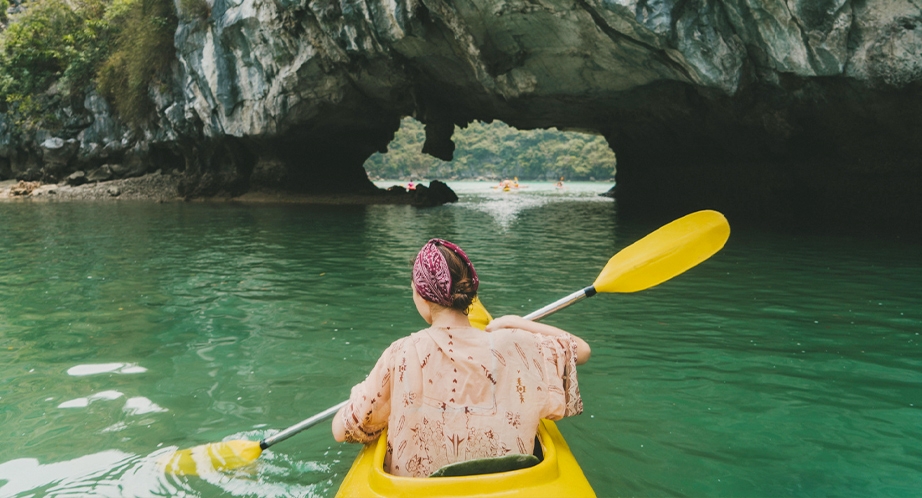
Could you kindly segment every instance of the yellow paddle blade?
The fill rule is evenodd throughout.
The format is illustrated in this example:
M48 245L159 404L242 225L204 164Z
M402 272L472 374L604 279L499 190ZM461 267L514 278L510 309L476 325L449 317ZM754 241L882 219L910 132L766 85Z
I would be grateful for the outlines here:
M611 258L597 278L593 285L597 292L616 293L627 293L639 291L655 286L680 274L709 258L723 247L730 235L730 227L725 217L720 212L705 210L687 215L667 224L619 252Z
M472 326L482 330L492 321L492 317L477 297L475 297L468 311L468 317Z
M187 449L177 451L163 461L165 472L177 475L185 475L194 476L216 471L232 470L252 463L261 455L262 450L258 441L235 440L226 442L206 444Z

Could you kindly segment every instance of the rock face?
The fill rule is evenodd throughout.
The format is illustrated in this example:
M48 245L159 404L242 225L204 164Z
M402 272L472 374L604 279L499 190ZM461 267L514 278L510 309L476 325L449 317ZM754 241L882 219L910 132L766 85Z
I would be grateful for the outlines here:
M137 175L167 161L183 171L186 196L264 189L304 191L373 190L360 165L372 152L385 150L402 117L410 114L427 125L424 151L443 159L452 158L452 130L473 120L499 119L519 128L557 127L604 134L618 156L618 206L625 212L683 212L704 206L755 219L834 221L875 224L885 221L922 227L919 195L922 177L922 8L918 3L891 0L407 0L358 2L351 0L209 0L209 17L181 21L176 33L177 61L172 90L157 89L158 119L142 132L129 131L114 119L103 101L92 94L74 114L87 122L77 135L34 136L11 144L6 123L0 122L0 170L22 179L65 176L76 169L92 171L107 163L116 177L118 167Z

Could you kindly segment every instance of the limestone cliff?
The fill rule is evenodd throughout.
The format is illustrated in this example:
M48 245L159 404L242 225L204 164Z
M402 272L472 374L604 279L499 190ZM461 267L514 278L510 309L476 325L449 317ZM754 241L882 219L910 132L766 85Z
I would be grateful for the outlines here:
M498 119L520 128L555 127L601 133L618 155L618 208L631 212L709 207L760 219L844 220L848 222L908 221L918 226L922 211L918 197L922 181L922 3L904 0L367 0L209 0L207 15L181 21L174 38L177 51L173 89L151 88L158 105L158 120L142 132L133 132L115 122L93 94L69 113L86 117L66 134L29 136L11 144L0 121L0 156L10 158L9 175L42 167L58 173L99 165L115 157L123 171L153 168L158 161L182 159L187 193L204 195L267 187L293 190L372 189L360 165L372 152L384 150L403 116L413 116L426 124L426 152L444 159L451 158L453 125Z

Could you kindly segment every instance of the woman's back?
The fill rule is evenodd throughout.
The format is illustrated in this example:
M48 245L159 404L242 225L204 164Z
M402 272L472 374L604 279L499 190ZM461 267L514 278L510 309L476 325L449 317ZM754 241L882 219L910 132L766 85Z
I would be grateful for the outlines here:
M432 327L392 343L364 384L363 393L352 392L367 400L368 410L383 415L379 408L389 401L387 469L395 475L426 476L448 463L513 453L530 454L533 450L535 433L540 418L557 419L580 412L582 408L575 376L575 348L568 337L548 337L514 329L504 329L489 334L473 328L457 330ZM356 407L355 412L362 413L362 408Z

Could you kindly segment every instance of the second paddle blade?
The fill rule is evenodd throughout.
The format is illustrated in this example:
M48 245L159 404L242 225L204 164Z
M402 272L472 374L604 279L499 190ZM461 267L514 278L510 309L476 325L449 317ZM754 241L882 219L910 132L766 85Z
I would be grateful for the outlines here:
M165 472L177 475L202 475L210 472L230 470L242 467L255 461L261 454L262 450L258 441L235 440L226 442L206 444L187 449L177 451L164 462Z
M680 274L709 258L723 247L730 235L730 227L725 217L719 211L703 210L684 216L660 228L614 255L599 275L593 285L598 292L613 293L626 293L639 291L655 286Z
M478 297L475 297L470 308L468 310L468 317L472 326L482 330L492 321L492 317L480 301Z

